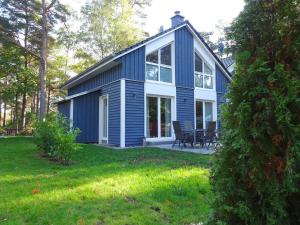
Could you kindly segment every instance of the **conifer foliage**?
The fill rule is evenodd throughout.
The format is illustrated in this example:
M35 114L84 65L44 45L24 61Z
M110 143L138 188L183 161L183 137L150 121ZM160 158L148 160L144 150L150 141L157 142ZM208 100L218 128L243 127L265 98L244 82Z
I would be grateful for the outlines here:
M212 188L214 193L213 212L208 224L231 225L235 224L272 225L293 225L300 224L300 52L300 0L246 0L244 9L234 21L227 32L227 36L237 60L236 74L230 87L228 96L229 102L223 109L223 128L222 146L216 157L211 177Z

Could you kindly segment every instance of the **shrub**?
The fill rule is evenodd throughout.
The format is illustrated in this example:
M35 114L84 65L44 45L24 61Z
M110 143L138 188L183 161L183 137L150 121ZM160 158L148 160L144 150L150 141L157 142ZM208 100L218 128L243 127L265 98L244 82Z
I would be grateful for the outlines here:
M3 135L4 135L5 131L6 130L2 127L0 127L0 136Z
M76 138L79 133L79 129L74 129L69 127L69 121L61 115L49 114L43 120L35 121L35 129L34 134L36 139L36 143L39 149L44 151L45 154L50 157L59 161L64 164L69 164L73 153L77 150L79 146L75 142Z

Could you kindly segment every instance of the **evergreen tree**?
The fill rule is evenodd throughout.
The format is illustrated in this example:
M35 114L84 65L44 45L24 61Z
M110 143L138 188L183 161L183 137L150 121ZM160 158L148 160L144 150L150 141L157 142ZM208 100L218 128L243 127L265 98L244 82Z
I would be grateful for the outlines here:
M300 68L300 0L247 0L244 9L228 29L227 36L237 57L237 64L236 73L228 94L229 102L223 109L223 129L222 148L217 152L211 178L212 188L214 193L213 212L209 224L270 225L293 225L300 224Z

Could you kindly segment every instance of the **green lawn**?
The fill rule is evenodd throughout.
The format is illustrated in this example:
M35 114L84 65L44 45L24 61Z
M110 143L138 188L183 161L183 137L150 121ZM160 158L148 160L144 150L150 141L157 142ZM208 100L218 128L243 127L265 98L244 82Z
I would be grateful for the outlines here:
M208 215L210 208L211 193L208 179L211 160L210 156L203 156L190 153L175 152L162 150L155 148L135 148L127 150L117 150L89 145L82 145L82 149L77 152L74 158L74 163L70 166L62 166L41 157L34 144L32 138L23 138L19 137L0 139L0 225L13 224L52 224L56 225L71 224L95 224L99 225L106 224L130 225L135 224L183 224L198 223L204 220Z

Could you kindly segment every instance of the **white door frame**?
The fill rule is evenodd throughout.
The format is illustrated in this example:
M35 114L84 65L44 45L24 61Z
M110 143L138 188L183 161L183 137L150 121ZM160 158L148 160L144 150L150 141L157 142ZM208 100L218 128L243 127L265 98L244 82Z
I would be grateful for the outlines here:
M174 96L160 95L150 94L146 94L145 92L144 101L144 136L145 136L147 141L155 142L166 141L173 141L175 136L175 134L172 125L172 121L176 120L176 97ZM157 127L158 137L152 138L147 137L147 97L153 97L157 98L157 109L158 119L157 117L158 122ZM160 106L161 98L166 98L171 100L171 137L161 137L161 132L160 128L161 124L161 110Z
M203 129L206 129L205 116L206 116L205 113L205 103L211 103L212 105L212 121L217 121L217 105L215 101L208 100L202 99L195 99L194 112L194 127L196 130L197 123L196 106L197 102L201 102L202 104L202 108L203 122L202 120L203 124Z
M98 140L99 144L102 144L103 141L105 141L105 143L108 143L108 139L109 119L109 113L108 115L109 109L109 99L108 95L104 95L99 97L99 125L98 127L99 131L99 135ZM103 137L103 122L102 124L103 118L103 114L102 112L104 103L104 99L107 99L107 131L107 137Z

